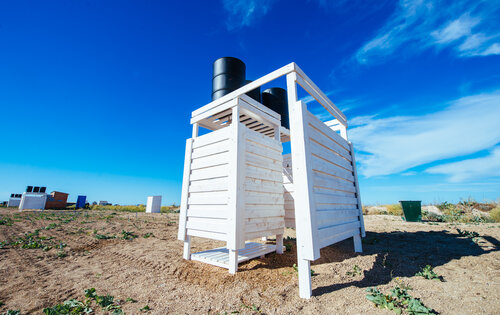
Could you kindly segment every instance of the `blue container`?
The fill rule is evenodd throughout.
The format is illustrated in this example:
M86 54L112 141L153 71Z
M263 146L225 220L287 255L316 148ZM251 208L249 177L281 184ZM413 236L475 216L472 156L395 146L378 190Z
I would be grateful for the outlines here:
M80 194L77 198L76 207L76 209L84 208L86 203L86 196L81 196Z

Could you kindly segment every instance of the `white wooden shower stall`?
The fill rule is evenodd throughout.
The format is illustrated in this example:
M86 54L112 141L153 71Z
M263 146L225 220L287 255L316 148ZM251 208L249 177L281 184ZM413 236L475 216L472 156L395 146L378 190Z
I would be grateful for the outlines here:
M227 268L232 273L236 272L238 263L273 251L282 252L284 226L296 229L299 276L299 295L305 299L311 296L310 262L320 258L320 249L348 238L353 238L355 251L361 252L361 238L365 232L353 148L347 137L347 123L344 115L294 62L244 86L192 112L193 137L187 140L178 238L184 242L184 258L196 260ZM279 115L244 94L282 76L286 76L290 122L290 130L281 127ZM317 118L297 96L297 83L335 118L325 123ZM226 247L194 254L190 253L190 240L193 236L225 241ZM276 234L276 244L272 245L246 241ZM291 141L291 153L283 156L281 143ZM204 135L198 136L199 126L212 131Z

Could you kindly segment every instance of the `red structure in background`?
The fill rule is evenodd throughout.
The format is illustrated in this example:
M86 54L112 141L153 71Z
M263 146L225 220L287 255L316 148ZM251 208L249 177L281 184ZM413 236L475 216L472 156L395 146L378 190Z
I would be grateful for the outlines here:
M47 195L47 201L46 199L45 209L65 209L67 205L68 194L62 192L54 191L49 195Z

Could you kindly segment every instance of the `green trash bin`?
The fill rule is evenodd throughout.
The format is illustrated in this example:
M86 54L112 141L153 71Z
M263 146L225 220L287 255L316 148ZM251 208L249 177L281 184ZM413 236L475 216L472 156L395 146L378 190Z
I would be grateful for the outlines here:
M400 201L404 215L404 219L407 221L412 222L416 222L421 221L421 201Z

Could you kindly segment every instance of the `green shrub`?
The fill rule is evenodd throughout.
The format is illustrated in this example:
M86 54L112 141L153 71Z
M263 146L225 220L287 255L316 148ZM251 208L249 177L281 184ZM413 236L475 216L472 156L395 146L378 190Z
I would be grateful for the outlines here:
M490 216L493 221L496 222L500 223L500 205L490 211Z
M403 215L402 206L399 204L389 204L391 205L386 205L385 207L390 215L401 216Z

